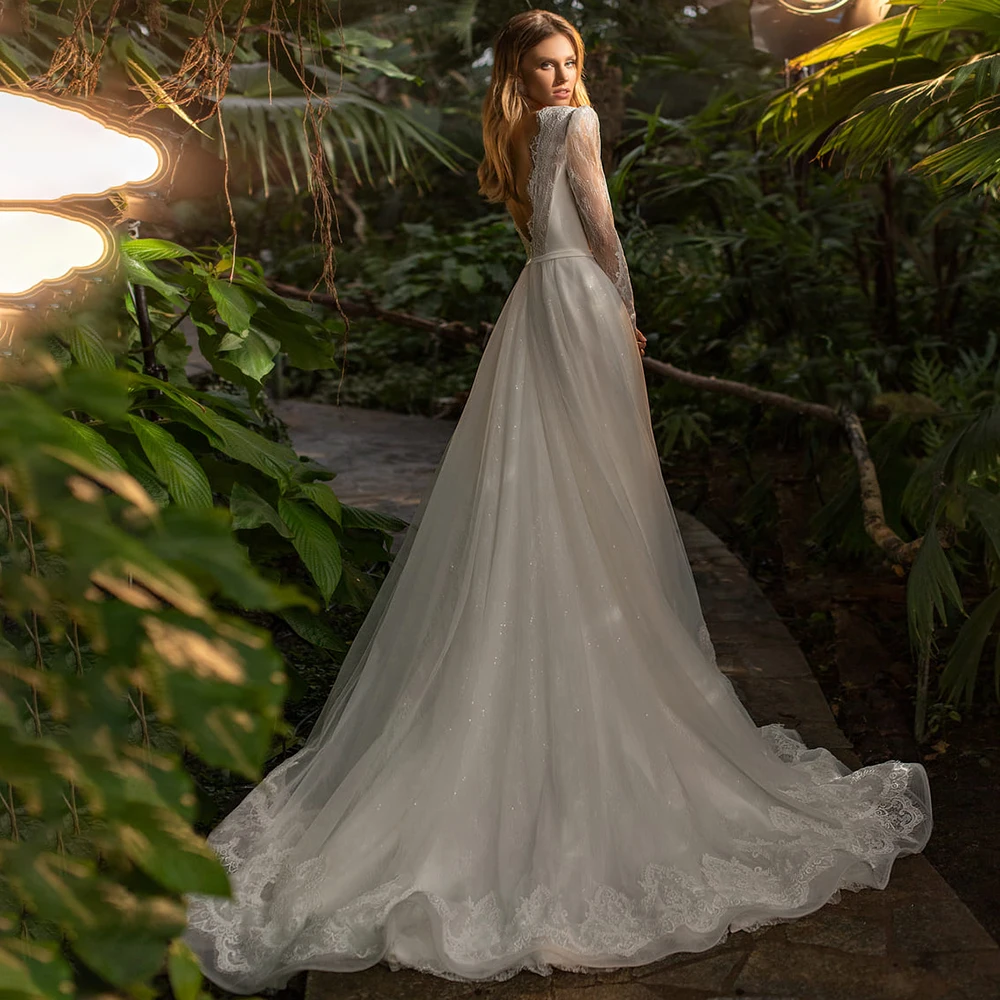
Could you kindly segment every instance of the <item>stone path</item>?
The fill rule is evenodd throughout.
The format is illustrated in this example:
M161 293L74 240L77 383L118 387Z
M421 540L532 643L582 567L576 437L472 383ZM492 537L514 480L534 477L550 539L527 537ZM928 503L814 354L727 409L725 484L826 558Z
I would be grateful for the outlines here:
M843 893L842 900L797 921L751 932L737 932L708 952L679 954L648 966L589 975L559 972L547 978L526 971L502 983L456 983L425 974L378 965L357 973L308 973L306 1000L450 1000L548 998L555 1000L950 1000L998 1000L1000 996L1000 949L922 854L897 860L887 889ZM808 745L824 745L854 769L861 764L837 724L797 644L741 563L709 529L680 511L678 518L719 660L757 724L779 722L798 730ZM341 500L410 518L450 436L455 422L287 399L274 407L287 426L296 449L339 473L332 484Z

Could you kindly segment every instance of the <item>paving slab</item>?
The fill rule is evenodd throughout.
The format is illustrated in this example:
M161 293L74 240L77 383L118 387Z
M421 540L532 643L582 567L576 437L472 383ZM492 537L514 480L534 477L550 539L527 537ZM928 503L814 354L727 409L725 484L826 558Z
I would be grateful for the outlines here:
M1000 948L922 854L898 859L886 890L843 891L840 900L798 920L748 932L738 931L707 952L677 954L646 966L581 974L558 971L547 978L527 971L500 983L454 982L404 968L395 972L380 964L356 973L309 972L305 1000L520 1000L797 1000L998 1000L1000 996ZM682 511L676 514L696 578L721 669L731 678L752 717L760 724L777 721L796 728L809 746L826 746L853 769L862 765L838 725L799 647L738 558L704 525ZM332 486L343 501L410 519L441 456L456 422L291 400L275 403L276 414L286 422L295 448L339 473Z

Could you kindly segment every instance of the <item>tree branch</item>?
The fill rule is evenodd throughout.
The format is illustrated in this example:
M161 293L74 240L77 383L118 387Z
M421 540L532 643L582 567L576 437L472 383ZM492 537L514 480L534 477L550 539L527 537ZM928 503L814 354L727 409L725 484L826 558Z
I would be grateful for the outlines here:
M348 318L369 317L407 328L422 330L462 343L479 339L483 341L492 332L493 323L484 322L476 329L460 322L425 318L410 314L381 308L370 297L364 301L348 301L341 298L338 304ZM268 286L278 294L287 297L316 303L332 309L337 309L337 300L330 294L319 292L312 292L268 279Z
M887 524L877 473L858 414L845 406L838 408L797 399L785 394L761 389L741 382L696 374L657 359L642 357L643 366L650 371L696 389L740 397L750 402L783 409L840 426L845 434L858 470L860 499L865 530L874 543L895 563L901 565L912 564L923 541L922 537L906 542ZM406 313L382 309L370 298L365 301L339 301L340 308L350 317L369 317L413 329L423 330L460 342L481 339L483 343L495 325L485 322L481 323L478 330L465 324L421 317ZM302 299L336 309L337 302L332 296L269 280L268 285L278 294L291 298Z

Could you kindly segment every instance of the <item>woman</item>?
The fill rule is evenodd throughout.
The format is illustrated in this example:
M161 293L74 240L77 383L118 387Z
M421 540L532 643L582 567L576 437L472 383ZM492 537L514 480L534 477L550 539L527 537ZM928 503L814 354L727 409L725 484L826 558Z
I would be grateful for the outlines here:
M926 772L920 764L891 761L851 771L823 748L807 750L794 730L754 724L716 664L690 569L662 479L650 420L629 280L600 163L598 124L584 88L582 39L567 21L549 12L531 11L515 16L496 39L492 84L484 102L482 192L507 204L530 256L493 329L461 419L306 745L265 779L208 838L230 871L235 899L190 895L187 939L210 979L237 993L281 985L299 969L360 970L382 961L451 979L502 980L525 968L539 974L641 965L677 951L705 951L735 930L798 917L824 906L844 888L885 887L895 857L923 850L933 824Z

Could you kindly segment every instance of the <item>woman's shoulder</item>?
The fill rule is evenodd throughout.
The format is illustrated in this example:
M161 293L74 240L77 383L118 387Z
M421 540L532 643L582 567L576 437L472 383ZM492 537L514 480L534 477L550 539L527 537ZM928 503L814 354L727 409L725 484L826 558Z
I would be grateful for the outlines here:
M589 134L599 129L598 117L593 107L586 105L577 106L563 105L545 106L536 113L539 130L556 130L568 136L572 132Z
M596 121L596 115L590 106L554 105L542 107L532 114L537 127L534 131L536 135L567 136L570 131L577 129L588 130L591 126L591 115Z
M588 105L575 106L569 105L552 105L544 106L533 113L540 123L544 118L551 120L563 120L574 119L582 122L587 120L592 116L596 119L596 113L592 107Z

